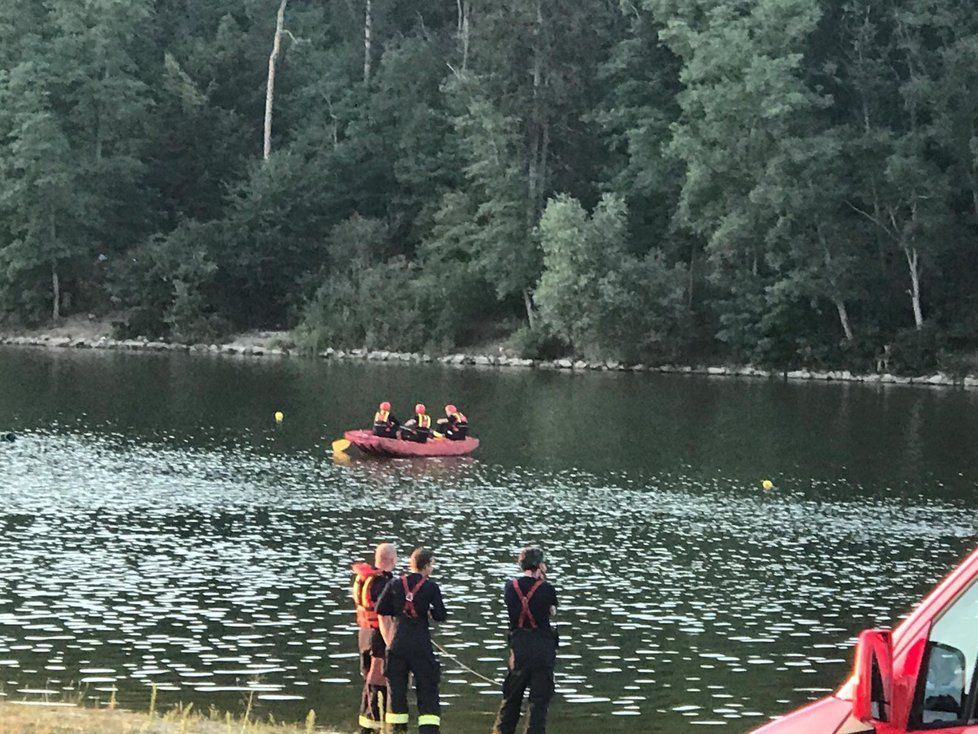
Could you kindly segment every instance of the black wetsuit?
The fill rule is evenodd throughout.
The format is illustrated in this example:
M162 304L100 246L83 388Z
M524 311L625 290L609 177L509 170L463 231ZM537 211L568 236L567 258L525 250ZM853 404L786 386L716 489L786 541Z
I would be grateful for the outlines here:
M375 416L373 428L374 435L381 437L394 438L398 438L398 430L400 427L400 423L396 417L391 413L387 414L386 421L382 420L379 411Z
M507 583L504 593L510 628L510 655L507 675L503 684L503 698L492 734L514 734L519 721L524 694L529 687L528 721L527 734L544 734L549 703L554 693L554 676L557 640L550 621L551 609L557 605L556 591L551 584L524 575ZM525 608L522 600L529 597Z
M417 697L419 734L437 734L440 730L440 705L439 698L440 664L434 654L429 627L429 618L441 622L448 617L438 585L416 573L412 573L388 583L377 605L378 615L398 617L397 630L388 650L385 671L390 689L390 700L386 721L394 726L394 732L406 732L408 721L408 676L413 673Z
M450 440L462 440L466 438L468 434L468 424L465 418L456 413L446 418L439 419L438 424L438 430Z
M427 416L425 421L419 420L419 416L416 415L413 419L404 424L401 429L401 437L403 440L421 443L427 442L431 435L430 420ZM429 425L422 425L423 422Z

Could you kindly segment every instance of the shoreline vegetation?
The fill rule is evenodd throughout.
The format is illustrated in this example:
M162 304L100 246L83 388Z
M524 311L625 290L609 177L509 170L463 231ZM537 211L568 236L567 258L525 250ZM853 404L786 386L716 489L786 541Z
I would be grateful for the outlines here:
M287 329L311 348L452 352L506 338L520 357L748 365L926 376L978 373L978 76L974 62L978 4L807 0L716 0L706 5L672 0L560 3L520 0L389 3L231 0L103 3L47 0L0 11L0 329L60 323L65 316L117 314L116 339L163 335L172 342L210 344L246 330Z
M250 717L235 717L228 713L221 714L217 711L199 712L191 706L176 706L165 712L137 712L113 708L93 709L69 703L36 703L0 702L0 734L342 734L337 729L316 726L314 715L309 716L304 724L277 723L273 721L257 721Z
M83 325L74 327L67 326L57 329L8 334L0 333L0 345L65 349L186 353L198 355L282 358L286 357L315 358L328 360L417 364L439 364L456 368L534 369L544 371L580 373L591 372L642 372L734 378L773 379L800 381L834 382L978 389L978 374L956 375L941 372L919 375L904 375L887 372L873 373L858 373L847 370L813 370L805 368L764 369L749 365L700 365L627 363L622 361L573 359L569 357L554 359L530 359L513 356L500 346L495 354L460 352L438 355L416 352L358 349L327 349L314 350L296 345L289 332L252 332L239 335L224 343L186 343L146 339L114 339L96 325Z

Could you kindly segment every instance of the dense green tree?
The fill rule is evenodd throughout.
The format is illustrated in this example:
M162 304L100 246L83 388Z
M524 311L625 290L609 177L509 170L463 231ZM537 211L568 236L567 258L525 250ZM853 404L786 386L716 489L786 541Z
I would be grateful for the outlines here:
M0 302L3 319L24 322L86 310L111 313L126 334L216 339L237 328L297 328L308 345L447 348L517 334L511 345L549 356L565 350L595 358L748 360L777 365L868 366L878 357L894 369L950 367L978 343L978 70L978 6L963 0L603 0L383 0L288 0L279 25L280 3L261 0L44 1L0 8ZM270 57L277 38L270 155L263 148Z
M660 252L652 251L641 259L627 253L627 213L623 199L606 194L590 217L577 200L563 195L550 201L540 221L539 235L544 255L544 272L535 294L545 325L586 357L597 358L604 356L629 359L648 358L661 359L670 357L680 344L682 327L686 325L685 273L683 267L666 267Z
M6 144L0 156L0 216L3 220L6 240L0 248L0 262L5 294L12 307L22 310L26 318L35 318L40 293L48 292L51 316L56 322L61 316L64 296L62 292L65 269L90 255L94 245L88 223L93 212L92 200L80 192L82 182L73 151L59 119L55 113L47 86L50 70L41 63L22 62L0 79L0 124ZM39 287L42 282L48 284L48 288Z

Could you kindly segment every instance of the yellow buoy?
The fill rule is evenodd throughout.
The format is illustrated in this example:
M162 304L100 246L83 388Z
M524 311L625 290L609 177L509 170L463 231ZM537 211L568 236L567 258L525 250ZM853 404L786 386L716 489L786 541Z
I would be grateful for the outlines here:
M761 484L764 491L771 491L774 487L774 483L768 479L764 479Z
M282 423L284 419L284 414L280 411L276 411L274 415L275 422L278 423Z

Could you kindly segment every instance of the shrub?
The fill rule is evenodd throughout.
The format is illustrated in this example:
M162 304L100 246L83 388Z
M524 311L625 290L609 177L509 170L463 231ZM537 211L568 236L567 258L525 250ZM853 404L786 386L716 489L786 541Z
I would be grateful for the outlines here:
M564 356L569 352L570 348L566 341L557 336L546 324L539 324L534 328L524 325L511 335L509 342L511 348L525 359L553 360Z
M355 265L350 269L329 277L303 309L301 321L295 332L296 341L301 347L317 351L327 347L407 350L414 351L422 349L426 342L425 313L427 305L424 292L415 281L415 268L402 258L394 258L381 264L365 267Z
M936 327L930 323L926 323L923 329L907 328L897 332L890 345L889 364L891 371L910 375L921 375L938 369L938 357L943 347L942 338Z

